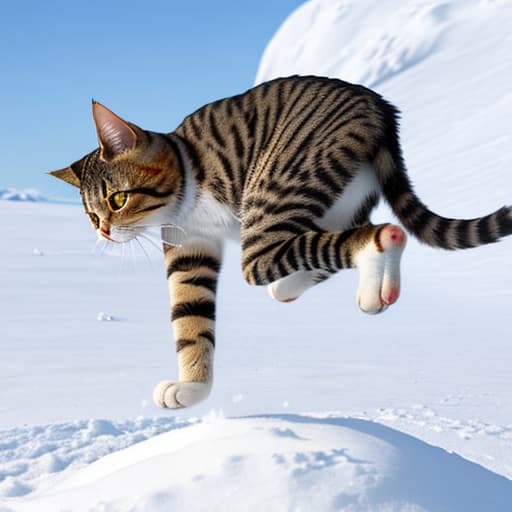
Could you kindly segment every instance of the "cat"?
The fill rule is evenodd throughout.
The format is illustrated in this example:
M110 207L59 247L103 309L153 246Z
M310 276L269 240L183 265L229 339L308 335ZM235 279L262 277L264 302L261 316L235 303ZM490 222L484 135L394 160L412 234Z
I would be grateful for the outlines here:
M158 406L169 408L188 407L206 398L212 386L216 285L221 265L223 241L230 236L241 241L243 278L252 285L268 285L271 297L284 303L295 299L308 289L346 267L359 269L358 306L367 313L379 313L397 301L400 291L400 258L406 243L406 232L394 224L372 225L368 217L383 195L406 230L427 245L453 250L475 247L493 242L512 233L512 209L506 206L487 216L470 220L447 219L430 211L415 195L405 169L398 134L398 110L374 91L339 80L312 76L294 76L265 82L244 93L205 105L184 119L174 132L167 134L151 132L127 122L94 100L92 110L100 147L65 169L49 173L79 188L85 210L99 236L114 242L126 242L141 233L146 225L174 224L183 227L187 235L182 246L163 245L172 309L171 315L179 367L179 381L163 381L154 388L154 400Z

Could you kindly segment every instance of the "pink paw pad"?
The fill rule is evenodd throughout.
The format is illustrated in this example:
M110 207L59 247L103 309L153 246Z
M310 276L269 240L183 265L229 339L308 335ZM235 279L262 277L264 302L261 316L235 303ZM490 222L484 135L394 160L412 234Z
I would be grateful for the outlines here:
M381 300L383 304L388 305L394 304L398 299L400 294L400 290L399 286L395 285L391 285L388 290L383 291L381 296Z
M357 255L356 264L360 272L360 278L357 299L360 308L367 313L378 313L383 311L390 305L396 303L400 295L400 261L407 239L405 232L398 226L388 224L378 229L375 235L374 241Z
M399 227L395 225L386 225L379 231L378 236L378 242L381 247L383 251L401 247L405 244L406 240L406 236L404 231Z

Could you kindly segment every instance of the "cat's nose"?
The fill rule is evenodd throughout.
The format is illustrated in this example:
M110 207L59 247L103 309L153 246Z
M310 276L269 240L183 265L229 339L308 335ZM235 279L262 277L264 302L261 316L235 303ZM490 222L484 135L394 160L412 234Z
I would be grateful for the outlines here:
M104 238L110 241L115 241L111 238L110 234L111 232L110 225L106 223L102 222L100 227L99 230L100 235Z

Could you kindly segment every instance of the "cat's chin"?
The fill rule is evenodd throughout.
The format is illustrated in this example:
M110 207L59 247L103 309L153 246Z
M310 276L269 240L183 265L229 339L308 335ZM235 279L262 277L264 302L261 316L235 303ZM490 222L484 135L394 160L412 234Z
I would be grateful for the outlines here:
M194 405L206 399L210 393L211 387L211 383L193 382L179 382L166 380L159 383L155 386L153 393L153 399L155 404L160 407L173 409L187 407Z
M98 239L121 244L129 242L137 237L143 230L139 230L129 229L130 230L118 229L112 227L109 234L104 233L100 229L96 230L97 235Z

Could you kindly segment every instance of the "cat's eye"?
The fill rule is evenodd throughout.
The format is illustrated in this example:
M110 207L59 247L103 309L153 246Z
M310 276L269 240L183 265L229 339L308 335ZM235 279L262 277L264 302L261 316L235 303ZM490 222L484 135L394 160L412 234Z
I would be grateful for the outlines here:
M107 203L109 210L113 212L121 210L127 203L129 194L121 191L110 195L107 199Z

